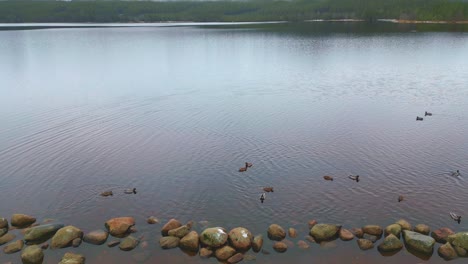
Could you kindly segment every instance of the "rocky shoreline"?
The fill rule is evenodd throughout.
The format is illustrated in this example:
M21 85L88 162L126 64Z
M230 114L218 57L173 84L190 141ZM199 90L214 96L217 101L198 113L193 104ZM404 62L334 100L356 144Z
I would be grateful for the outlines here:
M9 222L6 218L0 218L0 242L4 254L14 254L20 252L21 263L28 264L39 264L44 262L44 257L48 250L61 249L71 247L79 247L82 242L98 246L106 243L107 247L118 247L123 251L131 251L139 245L147 242L143 236L138 237L134 235L137 231L134 217L119 217L110 219L104 223L104 229L98 229L85 233L75 226L67 226L50 219L38 224L35 217L23 214L13 214ZM298 248L306 250L315 244L325 243L338 239L345 241L355 240L358 248L362 250L371 250L375 248L383 255L388 256L395 254L404 248L418 256L429 257L433 254L437 243L442 244L436 249L439 256L445 260L468 257L468 231L456 233L446 227L431 231L429 226L422 224L414 226L402 219L384 228L378 225L366 225L362 227L346 229L342 225L322 223L312 220L307 223L309 232L305 236L304 240L298 240L296 244ZM256 253L270 254L269 250L263 248L264 240L263 234L253 234L245 227L236 227L229 231L222 227L208 227L199 233L193 229L193 220L183 225L178 219L171 219L161 227L161 236L159 240L159 245L162 250L166 250L178 247L193 256L197 255L202 258L208 258L212 257L224 263L237 263L255 256L245 254L251 250ZM273 243L272 249L278 253L284 253L294 244L285 237L293 239L298 237L298 231L290 226L287 230L277 224L271 224L266 231L266 235ZM60 264L71 263L84 264L87 258L83 255L65 251ZM146 222L151 225L159 224L159 220L152 215ZM9 230L20 229L24 237L19 239Z

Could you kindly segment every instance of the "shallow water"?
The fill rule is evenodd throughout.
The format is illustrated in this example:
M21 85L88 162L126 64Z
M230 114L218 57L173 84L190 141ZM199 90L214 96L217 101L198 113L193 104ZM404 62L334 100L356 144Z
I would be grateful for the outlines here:
M458 231L468 230L468 222L455 223L448 214L451 210L465 216L468 211L468 146L466 139L468 124L468 34L461 32L436 32L433 27L418 27L414 34L412 27L387 24L382 28L365 24L301 24L119 28L86 28L0 31L0 213L8 218L14 213L32 214L41 220L51 218L80 227L85 232L102 227L107 218L127 215L136 217L139 235L144 234L150 244L148 248L125 253L113 248L84 245L74 251L85 253L89 263L137 263L182 263L217 262L187 256L179 250L161 251L156 243L161 225L149 226L145 222L147 216L154 215L164 222L173 217L186 221L209 220L209 226L246 227L255 234L264 233L271 222L300 230L299 240L307 234L307 220L314 219L323 222L340 223L349 228L366 224L387 225L403 217L414 224L425 223L433 229L446 226ZM310 263L418 263L423 261L403 250L393 257L382 257L376 250L361 252L355 242L337 242L336 248L324 249L315 244L306 252L293 247L286 254L256 255L258 263ZM47 250L46 263L53 263L68 250ZM263 204L258 200L264 186L275 187ZM237 172L246 160L255 165L244 173ZM427 110L435 114L421 122L414 121ZM8 256L1 253L0 260L18 261L19 254ZM346 178L350 174L360 174L361 180L358 184ZM113 189L114 197L100 197L99 192ZM453 178L446 172L458 169L463 177ZM123 189L137 187L137 195L124 194ZM334 175L334 182L323 181L323 175ZM443 262L435 253L428 263ZM406 201L397 203L399 194L405 195ZM272 252L270 240L264 246Z

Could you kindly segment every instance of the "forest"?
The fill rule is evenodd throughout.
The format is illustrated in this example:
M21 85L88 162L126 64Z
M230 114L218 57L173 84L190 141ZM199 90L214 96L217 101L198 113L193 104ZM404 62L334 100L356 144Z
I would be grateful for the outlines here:
M0 1L0 23L63 22L159 22L166 21L223 22L260 21L301 21L315 19L362 19L373 22L377 19L432 20L461 21L468 20L468 1L464 0L305 0L275 1L269 0L233 1L147 1L57 1L46 0L34 1L18 0Z

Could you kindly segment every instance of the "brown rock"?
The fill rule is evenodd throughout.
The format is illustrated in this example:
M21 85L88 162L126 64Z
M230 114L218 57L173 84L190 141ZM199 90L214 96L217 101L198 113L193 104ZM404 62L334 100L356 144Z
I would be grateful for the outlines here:
M428 235L429 235L430 231L430 227L424 224L419 224L415 226L414 231L421 234Z
M201 248L199 253L200 257L204 258L208 258L212 256L213 255L213 251L207 248Z
M169 231L170 230L178 228L182 226L182 225L178 220L174 219L170 219L162 228L161 232L163 236L167 236Z
M362 228L362 229L365 234L369 234L374 236L381 237L383 233L383 229L380 226L376 225L367 225L363 227Z
M232 264L237 263L243 260L244 256L242 253L237 253L231 257L226 261L230 264Z
M373 242L369 240L365 239L358 239L357 241L358 245L361 250L365 250L372 249L374 246Z
M44 256L43 251L40 247L36 245L31 245L33 246L28 246L22 251L21 255L21 259L23 264L42 264Z
M401 232L401 226L398 224L392 224L388 226L387 226L384 231L385 236L389 236L387 235L392 234L398 238L400 238Z
M73 240L72 241L72 246L75 247L75 248L80 246L82 242L82 239L81 238L77 238Z
M107 243L108 248L109 247L114 247L120 244L120 241L118 240L114 240Z
M352 228L350 231L358 238L362 238L364 234L363 230L360 228Z
M233 256L236 252L237 251L233 248L229 246L225 246L220 248L215 251L215 255L218 260L224 261L228 259Z
M252 248L254 252L258 252L262 249L263 243L263 237L262 235L258 235L254 237L252 244Z
M341 240L346 241L352 240L354 237L353 233L350 231L346 229L344 229L342 228L339 232L339 236Z
M72 253L70 252L66 252L59 263L60 264L84 264L85 262L85 258L83 255L79 254Z
M169 236L174 236L180 238L182 238L190 232L190 227L186 226L188 225L184 225L177 228L169 230L168 233Z
M438 252L439 256L446 260L446 261L451 260L458 258L457 252L455 250L450 243L447 242L447 243L439 247Z
M77 227L71 226L66 226L58 230L52 238L51 243L51 248L53 249L58 248L62 248L67 247L72 245L74 239L83 237L83 232L79 229Z
M312 243L317 243L313 237L309 235L305 237L306 240Z
M309 222L308 220L308 226L310 230L315 224L316 226L317 222L316 220L310 220Z
M197 232L195 231L191 231L185 236L181 239L179 244L180 248L190 251L192 251L197 252L199 247L199 237Z
M459 255L457 256L463 257L467 257L468 255L467 256L467 251L463 248L458 246L454 246L454 248L456 252Z
M132 236L127 236L129 237L124 238L119 245L119 249L120 249L123 251L130 251L137 247L138 243L139 245L139 240Z
M407 221L403 219L401 219L397 221L396 224L399 224L401 227L403 232L404 229L405 230L412 230L412 228L411 224Z
M301 240L297 242L297 246L302 249L308 249L310 247L308 243L306 241L302 240Z
M132 231L129 229L135 225L135 221L133 217L118 217L120 218L115 218L108 220L105 224L105 226L109 232L112 236L121 238L126 236Z
M0 218L0 229L6 228L7 230L9 227L8 220L5 218Z
M109 234L106 231L102 230L94 230L84 235L83 240L84 242L96 245L101 245L105 243L107 239Z
M444 227L433 231L431 234L431 235L436 241L436 242L445 244L447 241L447 237L451 235L455 234L450 228Z
M22 214L13 214L11 220L11 225L15 227L22 228L27 227L33 224L36 220L37 219L33 217L28 215Z
M14 242L12 242L8 244L3 248L3 252L6 254L10 254L15 253L19 251L23 248L24 244L23 240L18 240Z
M380 238L377 236L372 235L368 234L365 233L363 237L363 239L365 239L369 240L374 243Z
M147 219L147 223L150 224L155 224L159 223L159 219L153 216L151 216Z
M280 226L276 224L271 224L273 225L270 225L267 232L268 232L268 237L272 240L279 241L283 240L286 236L286 233L284 229Z
M45 250L48 249L49 245L48 243L45 243L41 245L41 249Z
M278 252L281 253L283 253L287 251L288 247L285 243L281 242L275 242L273 246L273 249Z
M168 237L162 237L159 242L161 247L161 248L165 249L169 249L173 248L178 247L180 240L179 238L170 236L166 236Z
M9 233L6 234L0 237L0 245L6 244L7 243L11 241L16 238L16 235Z
M288 232L289 237L294 238L298 237L297 236L297 232L296 229L292 228L290 228L289 227Z
M253 237L250 231L245 228L242 227L238 227L233 229L228 233L228 238L229 242L236 250L243 251L247 251L250 249L253 238Z

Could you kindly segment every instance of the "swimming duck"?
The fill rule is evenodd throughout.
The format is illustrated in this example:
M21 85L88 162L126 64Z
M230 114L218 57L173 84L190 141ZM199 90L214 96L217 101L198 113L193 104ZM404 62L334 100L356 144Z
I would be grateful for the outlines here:
M400 202L404 200L404 196L403 195L399 195L398 200L398 202Z
M239 170L239 172L243 172L247 171L247 167L241 167Z
M423 121L423 118L418 116L416 117L416 121Z
M432 116L432 113L425 111L425 116Z
M347 176L351 179L357 181L355 182L359 182L359 175L354 175L356 176L351 175Z
M264 193L263 192L260 198L262 204L266 198L266 194Z
M266 192L274 192L273 187L265 187L262 189Z
M451 172L451 176L455 176L456 177L461 175L458 169L457 171L453 172Z
M128 189L124 190L124 193L127 194L136 194L137 192L136 193L136 188L132 188L134 189Z
M113 192L111 191L104 191L106 192L102 192L100 195L104 197L111 196L113 196Z
M329 176L323 176L324 179L328 181L333 181L333 177Z
M461 221L461 216L456 214L452 212L450 212L450 215L452 219L458 222L459 225Z
M248 162L246 162L245 165L246 168L249 168L253 166L253 164Z

